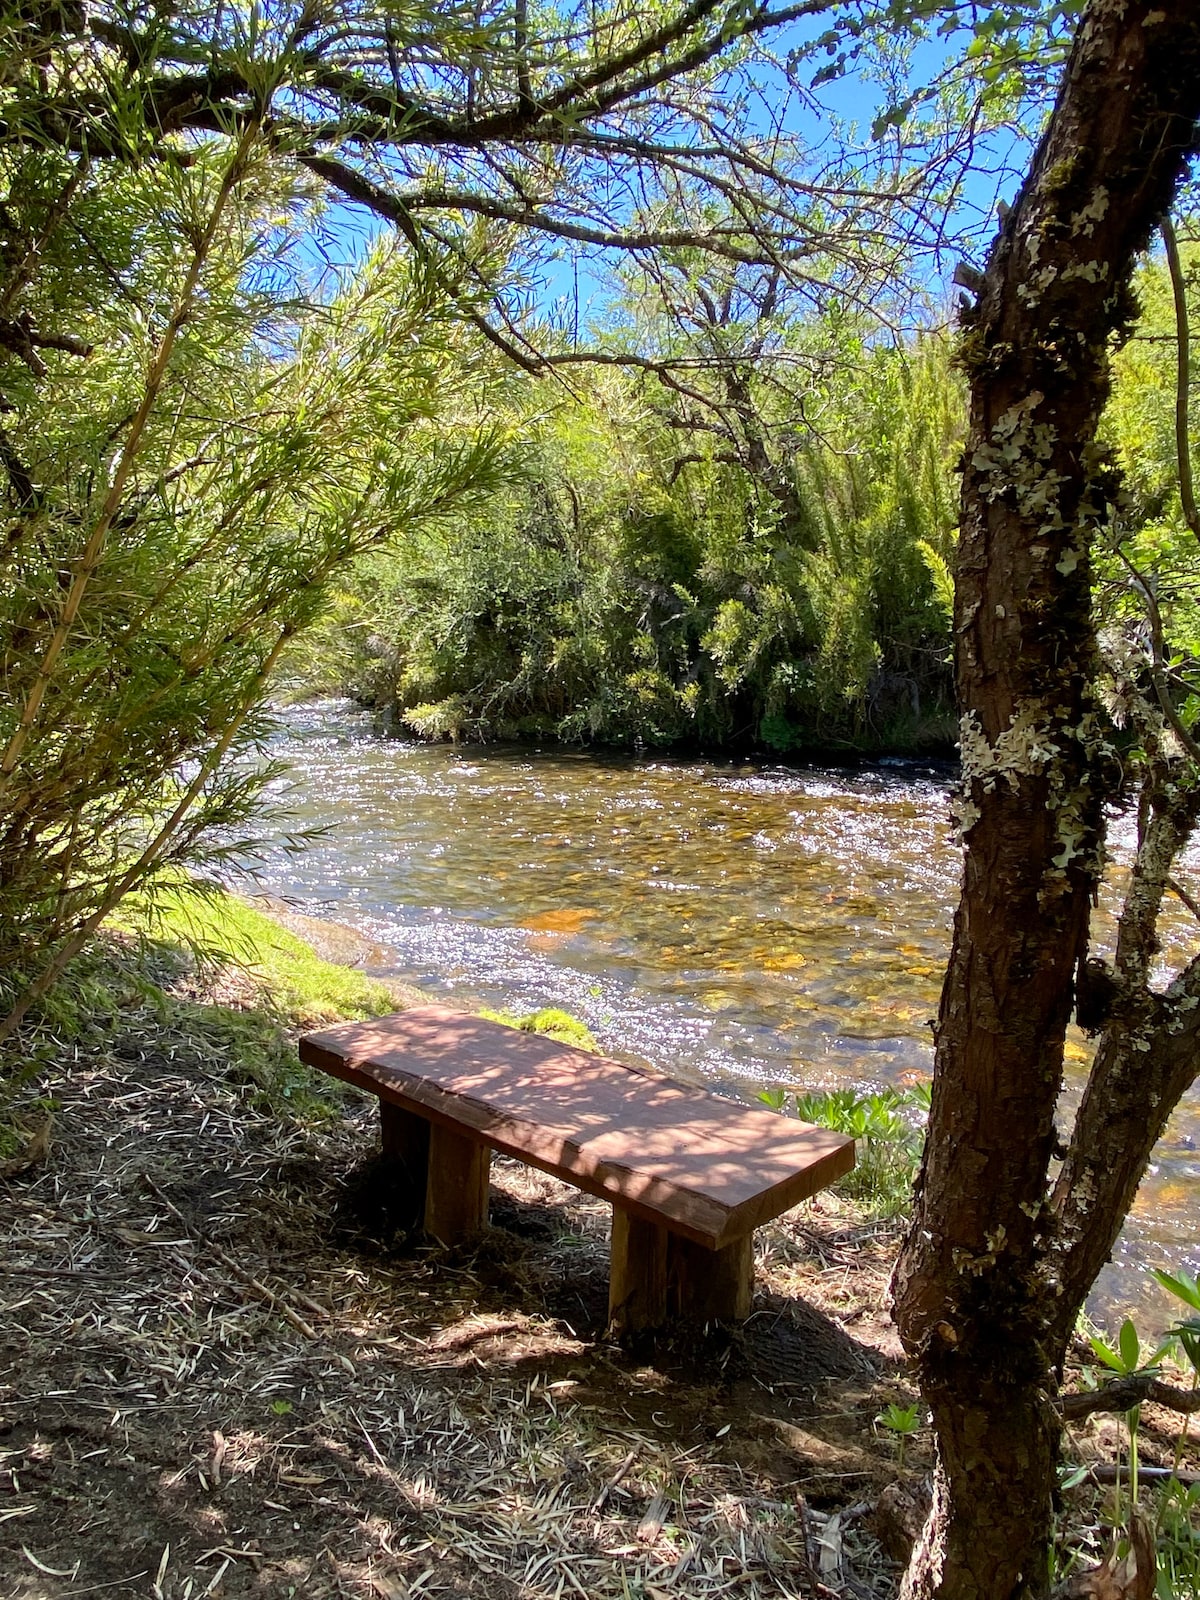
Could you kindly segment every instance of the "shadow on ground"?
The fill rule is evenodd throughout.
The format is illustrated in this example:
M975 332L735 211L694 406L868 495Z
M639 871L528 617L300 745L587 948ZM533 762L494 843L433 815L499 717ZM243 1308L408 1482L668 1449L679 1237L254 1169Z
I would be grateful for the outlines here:
M7 1600L48 1600L95 1591L182 1600L250 1596L434 1597L617 1600L667 1587L676 1600L814 1593L887 1594L892 1574L845 1523L846 1578L813 1569L817 1535L893 1473L870 1421L896 1384L895 1343L881 1309L889 1241L853 1230L822 1202L764 1232L753 1316L742 1330L680 1331L629 1349L606 1340L607 1207L515 1162L496 1161L492 1228L471 1251L430 1250L390 1217L360 1153L374 1142L368 1111L355 1105L317 1128L283 1122L248 1085L230 1083L219 1058L170 1042L150 1015L114 1053L80 1056L62 1092L47 1162L0 1185L0 1594Z

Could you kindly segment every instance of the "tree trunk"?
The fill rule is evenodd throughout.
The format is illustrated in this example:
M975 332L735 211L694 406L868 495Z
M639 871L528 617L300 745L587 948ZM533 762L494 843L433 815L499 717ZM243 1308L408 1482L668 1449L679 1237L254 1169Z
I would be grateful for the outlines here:
M1089 551L1108 501L1095 430L1108 393L1108 341L1131 315L1128 285L1134 258L1170 202L1196 138L1200 98L1200 9L1193 0L1091 0L1083 16L1054 111L1024 187L992 251L978 304L967 314L962 350L972 394L956 587L957 682L962 720L964 879L938 1022L933 1105L914 1218L895 1275L896 1319L934 1417L939 1457L933 1510L904 1585L911 1600L1044 1595L1058 1433L1053 1350L1064 1298L1052 1270L1056 1220L1047 1195L1064 1040L1102 860L1102 807L1117 768L1092 702L1095 646L1090 615Z

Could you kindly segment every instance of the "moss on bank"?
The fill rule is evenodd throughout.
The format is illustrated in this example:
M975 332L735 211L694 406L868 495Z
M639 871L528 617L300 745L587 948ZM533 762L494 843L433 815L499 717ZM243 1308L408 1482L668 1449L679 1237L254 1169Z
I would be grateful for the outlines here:
M153 905L143 905L126 916L126 929L142 941L151 941L190 955L197 964L219 974L240 973L257 991L256 1000L295 1027L311 1027L338 1020L373 1017L397 1009L395 988L350 966L322 959L309 943L282 925L279 920L240 896L210 885L191 885L157 896Z

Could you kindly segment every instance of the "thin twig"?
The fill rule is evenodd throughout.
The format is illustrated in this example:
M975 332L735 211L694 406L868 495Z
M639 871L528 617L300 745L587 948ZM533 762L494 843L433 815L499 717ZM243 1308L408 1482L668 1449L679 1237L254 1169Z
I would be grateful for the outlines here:
M617 1488L636 1460L637 1454L635 1450L630 1450L613 1476L604 1486L589 1507L590 1513L594 1515L599 1514L603 1509L611 1493Z
M1169 1467L1138 1464L1138 1478L1144 1482L1165 1483L1174 1480L1185 1486L1200 1482L1200 1472L1178 1472ZM1086 1476L1079 1480L1079 1484L1088 1483L1105 1486L1128 1481L1128 1468L1116 1463L1094 1463L1088 1469Z
M246 1269L233 1257L213 1240L204 1236L201 1241L228 1269L275 1308L306 1338L316 1342L320 1337L316 1330L307 1322L277 1293ZM193 1232L185 1216L166 1196L154 1181L146 1174L143 1181L157 1199L181 1224L189 1233ZM313 1307L317 1303L305 1300L308 1306Z
M1167 886L1196 918L1200 921L1200 902L1173 877L1169 877L1167 881Z

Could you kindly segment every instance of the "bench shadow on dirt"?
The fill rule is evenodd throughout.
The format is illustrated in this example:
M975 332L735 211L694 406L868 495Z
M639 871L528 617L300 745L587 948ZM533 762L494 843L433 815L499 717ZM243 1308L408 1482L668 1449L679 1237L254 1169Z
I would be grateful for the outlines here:
M896 1358L853 1336L839 1321L805 1299L779 1290L759 1263L751 1318L738 1328L719 1325L670 1327L657 1334L608 1341L608 1205L513 1161L495 1163L487 1232L477 1242L447 1250L425 1241L392 1203L386 1164L373 1157L358 1164L343 1177L330 1227L336 1239L370 1259L399 1263L424 1257L470 1279L478 1311L500 1317L515 1314L557 1322L570 1337L605 1353L606 1359L654 1365L678 1383L749 1382L764 1390L763 1400L780 1389L810 1389L839 1381L870 1385L896 1373Z
M863 1502L891 1473L890 1451L872 1436L872 1419L896 1378L880 1304L888 1252L856 1242L831 1210L765 1229L753 1314L742 1329L678 1330L627 1348L606 1339L608 1206L516 1162L495 1162L491 1229L468 1251L431 1248L388 1211L386 1188L359 1155L373 1143L373 1119L357 1106L311 1132L282 1121L215 1063L166 1059L151 1016L136 1061L99 1054L62 1085L49 1155L0 1184L0 1511L0 1591L7 1600L57 1600L87 1590L188 1600L504 1600L554 1590L563 1571L584 1572L595 1600L617 1600L635 1584L664 1584L686 1567L688 1595L768 1600L783 1581L792 1593L830 1593L797 1551L833 1509Z

